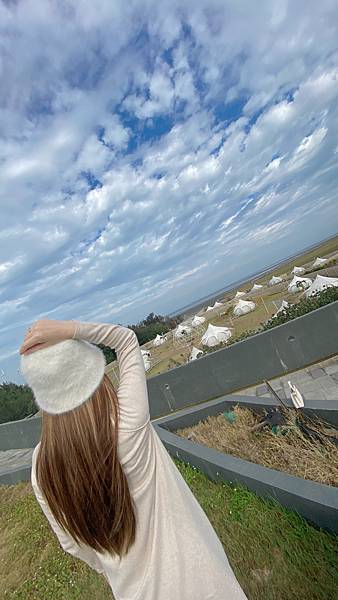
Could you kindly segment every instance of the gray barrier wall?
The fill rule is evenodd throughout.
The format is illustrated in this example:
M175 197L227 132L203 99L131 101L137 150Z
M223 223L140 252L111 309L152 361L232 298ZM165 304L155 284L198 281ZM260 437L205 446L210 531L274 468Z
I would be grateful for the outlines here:
M153 419L190 405L195 404L233 392L301 368L337 354L338 350L338 301L330 304L269 330L232 345L227 348L214 352L183 366L171 370L148 380L148 388L151 414Z
M260 496L271 499L292 510L297 512L316 526L335 532L338 532L338 495L337 488L307 480L278 471L226 454L217 451L195 442L190 441L166 430L162 426L154 425L158 435L168 451L172 456L200 469L209 479L218 482L222 481L237 482L243 485Z
M147 380L151 419L166 415L190 405L198 404L230 393L237 390L259 383L265 379L270 379L301 368L338 353L338 301L286 323L220 350L209 354L197 360ZM39 438L41 425L41 418L35 418L0 425L0 451L15 448L27 448L35 446Z

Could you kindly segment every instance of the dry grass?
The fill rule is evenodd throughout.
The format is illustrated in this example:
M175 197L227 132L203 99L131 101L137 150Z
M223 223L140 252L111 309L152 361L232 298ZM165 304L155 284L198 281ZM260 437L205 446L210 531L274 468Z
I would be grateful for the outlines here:
M278 434L273 433L269 427L257 432L249 431L258 422L258 418L250 409L235 407L234 411L236 419L233 424L222 414L210 417L194 426L177 430L176 433L182 437L189 438L208 447L272 468L297 476L329 485L338 486L338 447L329 441L323 445L318 441L313 441L304 436L291 417L280 429Z

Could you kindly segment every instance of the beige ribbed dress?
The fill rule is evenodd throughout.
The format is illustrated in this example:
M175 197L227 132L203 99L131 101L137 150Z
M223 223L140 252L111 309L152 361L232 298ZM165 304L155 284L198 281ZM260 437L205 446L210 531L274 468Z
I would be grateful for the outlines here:
M35 473L36 455L40 444L35 447L33 455L31 480L36 497L63 549L74 556L81 559L107 578L116 600L245 600L245 596L231 568L221 543L209 520L169 455L150 421L146 379L143 359L136 335L131 329L115 324L88 323L75 321L76 327L74 338L97 344L101 343L116 350L120 374L118 396L120 411L118 455L127 478L131 494L136 504L136 542L122 560L107 553L99 553L87 546L77 544L71 536L66 535L56 522L37 485Z

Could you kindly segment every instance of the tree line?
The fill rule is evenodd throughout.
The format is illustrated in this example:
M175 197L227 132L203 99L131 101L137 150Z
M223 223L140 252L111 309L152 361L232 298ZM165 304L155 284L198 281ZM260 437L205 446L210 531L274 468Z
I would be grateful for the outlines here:
M38 410L31 388L26 384L19 385L13 382L4 381L0 386L0 423L4 423L21 419L34 415ZM147 342L155 338L157 334L163 334L176 327L183 320L180 315L173 317L158 315L151 312L146 318L135 325L135 324L127 326L134 330L141 346ZM104 353L106 360L106 364L116 360L116 354L113 349L107 347L102 344L97 345Z

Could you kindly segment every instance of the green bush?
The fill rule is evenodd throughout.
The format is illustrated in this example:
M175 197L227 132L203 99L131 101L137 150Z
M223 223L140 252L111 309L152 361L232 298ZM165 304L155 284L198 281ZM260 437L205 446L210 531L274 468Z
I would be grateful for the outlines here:
M38 408L35 403L32 391L27 385L20 385L10 382L5 382L0 385L0 423L3 423L22 419L37 412Z
M274 317L270 319L266 322L261 324L261 331L267 330L310 312L325 305L338 300L338 287L328 287L321 291L314 294L307 298L303 298L296 303L284 309Z
M136 325L129 325L130 328L134 330L137 336L140 346L154 339L158 334L161 335L166 333L177 326L183 319L180 315L173 317L158 315L153 314L155 313L150 313L147 318L140 322Z

